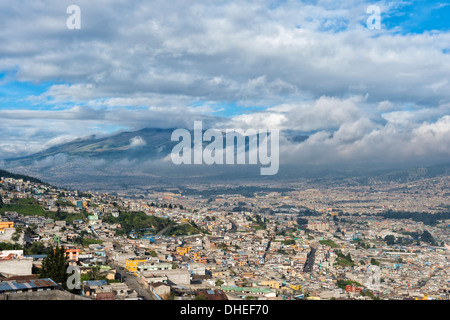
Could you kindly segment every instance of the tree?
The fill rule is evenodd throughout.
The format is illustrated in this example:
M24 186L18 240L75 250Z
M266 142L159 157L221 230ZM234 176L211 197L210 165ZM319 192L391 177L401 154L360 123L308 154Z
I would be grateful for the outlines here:
M433 237L426 229L421 235L420 238L421 241L428 243L432 245L436 245L435 239Z
M42 262L42 266L40 274L40 278L49 278L58 283L62 285L64 289L67 289L67 285L66 283L68 276L67 272L68 264L66 252L64 247L59 247L58 244L55 248L51 247L47 255Z
M349 252L346 256L346 258L349 262L353 262L352 258L350 253Z
M90 277L91 280L97 280L99 278L100 272L100 266L98 265L96 265L91 268Z
M34 236L38 233L37 230L37 226L34 224L29 225L26 229L25 232L28 236Z
M43 242L33 242L30 247L26 250L27 254L35 255L46 254L47 254L49 250L46 248Z
M23 232L23 228L19 226L15 228L15 231L11 238L12 241L17 242L19 241L20 237Z
M219 279L218 278L215 282L215 285L219 287L223 285L224 284L223 280Z
M380 264L375 258L371 258L370 262L372 266L373 265L379 266Z
M391 235L387 235L384 237L384 241L385 241L387 245L394 245L396 240L395 236Z
M303 226L308 224L308 220L304 218L300 218L299 216L296 221L299 226Z

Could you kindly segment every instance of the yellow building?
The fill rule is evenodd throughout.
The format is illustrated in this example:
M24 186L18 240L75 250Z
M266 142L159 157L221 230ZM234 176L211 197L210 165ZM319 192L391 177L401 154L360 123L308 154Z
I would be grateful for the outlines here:
M280 287L280 283L276 281L270 280L266 280L268 281L263 281L262 280L261 285L271 287L269 288L275 289L279 289Z
M247 265L247 261L245 260L239 260L238 262L238 266L246 266Z
M137 270L137 266L142 263L146 263L148 261L144 259L126 259L125 262L125 267L128 271L132 272L136 272Z
M290 288L297 291L301 291L302 290L302 286L300 284L294 285L292 284L288 286L290 287Z
M176 249L176 253L182 256L186 255L186 254L192 250L192 247L188 247L190 246L186 247L177 247Z

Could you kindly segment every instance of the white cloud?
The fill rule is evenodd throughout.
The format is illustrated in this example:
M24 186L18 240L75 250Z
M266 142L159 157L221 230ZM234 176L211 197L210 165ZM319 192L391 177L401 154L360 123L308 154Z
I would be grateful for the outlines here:
M445 116L434 122L421 124L412 129L406 129L396 123L388 123L382 126L373 123L367 119L360 119L356 122L343 124L333 135L325 131L321 131L313 135L303 143L295 145L293 144L285 146L283 155L280 159L285 159L285 164L312 165L334 165L351 167L356 164L365 166L402 165L410 165L433 164L448 162L450 155L450 116Z
M130 148L134 148L141 147L145 146L147 144L143 138L139 136L137 136L130 139Z
M82 29L71 32L65 26L65 7L64 3L49 6L18 4L14 6L0 6L0 10L5 13L3 21L8 30L0 36L3 43L22 48L20 53L4 51L0 56L0 70L16 69L19 80L40 81L57 79L71 84L54 85L45 95L57 102L61 99L71 98L77 100L125 98L135 95L155 94L168 97L174 94L195 99L215 100L264 101L273 100L280 105L279 96L283 95L285 100L311 93L316 98L324 95L335 96L370 94L371 98L380 100L417 99L449 99L450 83L446 80L450 69L449 57L442 52L450 38L448 33L397 35L381 29L376 36L361 24L366 16L367 3L363 1L315 4L288 1L272 9L270 1L243 1L239 3L208 1L188 5L183 1L175 1L169 5L162 1L126 3L122 1L79 1L83 22ZM380 5L386 15L394 4L381 2ZM22 21L29 21L27 25L19 24L13 16L20 16ZM326 31L334 29L334 24L340 32Z
M356 121L363 115L363 111L360 109L366 99L360 96L356 96L345 99L324 96L313 101L284 104L269 108L263 112L256 112L249 114L240 115L232 118L229 125L240 126L254 126L260 128L267 128L290 129L308 132L317 130L338 128L343 123Z
M1 27L0 70L8 73L4 79L38 83L56 81L42 94L30 94L26 102L34 104L36 108L3 107L0 111L2 121L0 149L2 158L29 153L88 134L103 134L122 129L132 130L147 127L174 128L191 127L194 120L203 120L216 127L245 127L289 129L312 134L303 144L289 146L286 158L301 163L360 161L406 161L413 157L442 159L447 154L446 129L450 97L450 58L444 51L450 42L450 32L403 34L383 29L375 32L367 30L362 23L366 18L367 1L286 1L280 4L269 1L206 1L191 3L181 0L170 1L131 2L123 0L101 1L78 0L82 16L81 30L71 31L65 27L67 3L48 1L36 2L16 1L12 4L0 3ZM379 1L382 11L386 15L403 4ZM245 106L246 110L226 114L229 103ZM137 136L129 145L142 145Z

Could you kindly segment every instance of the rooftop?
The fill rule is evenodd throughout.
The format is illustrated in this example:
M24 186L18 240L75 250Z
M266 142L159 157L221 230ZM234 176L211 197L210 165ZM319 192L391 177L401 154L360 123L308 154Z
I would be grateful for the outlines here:
M22 280L8 281L0 282L0 293L3 293L11 291L31 289L36 288L36 289L43 288L56 287L59 285L51 279L49 278L45 278L47 279L40 279Z

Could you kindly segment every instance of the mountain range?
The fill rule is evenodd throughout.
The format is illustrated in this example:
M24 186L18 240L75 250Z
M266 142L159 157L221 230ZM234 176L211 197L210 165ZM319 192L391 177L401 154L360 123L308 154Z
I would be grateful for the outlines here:
M70 158L76 158L83 157L93 159L118 160L120 159L139 160L159 159L168 155L177 142L171 142L171 134L174 130L166 129L142 129L142 130L131 132L123 132L109 136L99 138L92 136L77 139L70 142L53 146L40 152L22 157L5 160L8 162L26 166L53 157L64 154Z
M200 183L251 183L259 185L283 181L294 181L301 178L314 179L325 179L337 181L344 179L355 179L363 184L375 181L408 181L445 175L450 175L450 163L424 167L394 168L379 170L368 168L359 169L317 168L305 168L293 166L281 166L277 176L260 176L259 166L245 165L187 165L175 166L170 159L171 150L179 141L171 141L171 136L174 129L163 129L147 128L136 131L122 132L103 137L89 136L51 147L37 153L17 158L2 160L0 164L4 169L19 174L24 174L36 177L54 185L84 190L101 190L144 189L157 185L173 186ZM308 135L297 132L283 132L291 143L300 143L308 139Z

